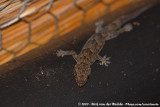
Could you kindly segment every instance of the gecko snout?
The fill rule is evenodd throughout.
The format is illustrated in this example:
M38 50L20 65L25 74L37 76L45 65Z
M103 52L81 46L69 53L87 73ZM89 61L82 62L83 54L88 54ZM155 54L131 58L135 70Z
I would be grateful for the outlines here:
M79 82L76 84L80 87L84 86L85 83L83 82Z
M87 80L87 78L83 76L75 76L76 82L79 87L80 87L84 86Z
M84 85L86 82L91 72L91 71L90 67L86 66L87 65L79 64L81 65L76 64L75 66L74 73L75 79L78 86L80 87L84 86Z

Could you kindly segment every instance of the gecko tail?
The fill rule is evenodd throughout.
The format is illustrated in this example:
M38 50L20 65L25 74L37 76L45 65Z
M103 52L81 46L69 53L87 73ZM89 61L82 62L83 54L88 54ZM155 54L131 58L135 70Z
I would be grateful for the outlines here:
M134 12L127 15L122 16L120 17L120 21L118 21L122 23L119 25L122 25L126 23L128 21L133 19L137 17L144 12L153 6L153 4L150 4L146 6L141 8L141 9L138 10Z

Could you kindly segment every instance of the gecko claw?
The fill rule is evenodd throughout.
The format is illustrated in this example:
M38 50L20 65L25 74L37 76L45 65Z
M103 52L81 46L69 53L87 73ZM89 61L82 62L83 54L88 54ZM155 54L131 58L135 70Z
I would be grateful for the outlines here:
M110 57L103 56L105 57L101 57L103 58L99 61L101 61L100 65L104 65L108 67L108 65L112 62L109 61Z
M58 57L64 57L65 53L65 51L61 50L57 50L57 53L56 53Z

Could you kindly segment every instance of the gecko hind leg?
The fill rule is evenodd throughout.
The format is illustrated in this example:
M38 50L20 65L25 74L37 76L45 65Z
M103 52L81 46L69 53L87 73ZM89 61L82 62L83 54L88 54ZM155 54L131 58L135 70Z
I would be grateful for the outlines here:
M132 24L129 23L125 25L121 28L115 31L110 33L110 35L109 33L107 38L106 36L106 40L108 40L118 37L116 36L120 36L118 35L124 32L128 32L132 30L133 28Z
M58 50L56 54L57 54L58 57L64 57L65 55L69 55L73 56L73 57L77 62L77 56L76 52L72 50L73 51L68 51Z

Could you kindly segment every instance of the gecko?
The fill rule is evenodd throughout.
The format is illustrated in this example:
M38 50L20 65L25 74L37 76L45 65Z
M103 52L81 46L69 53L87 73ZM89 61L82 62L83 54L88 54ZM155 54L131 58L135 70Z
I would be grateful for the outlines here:
M106 55L102 57L99 54L102 49L104 45L106 40L109 40L114 38L124 32L128 32L132 30L133 28L132 24L128 23L129 24L124 24L128 21L138 16L144 9L142 10L129 15L123 16L122 16L114 21L103 28L102 26L104 22L105 21L101 20L95 23L96 28L95 32L87 41L84 45L79 54L78 54L74 51L73 50L69 51L58 50L56 54L57 54L58 57L63 57L66 55L72 55L76 62L76 64L74 68L74 74L77 85L80 87L84 86L87 81L88 78L91 73L91 65L97 60L99 60L101 62L98 64L103 65L108 67L108 65L112 62L108 61L110 60L110 57L106 57Z

